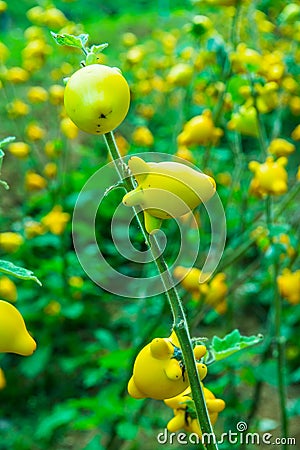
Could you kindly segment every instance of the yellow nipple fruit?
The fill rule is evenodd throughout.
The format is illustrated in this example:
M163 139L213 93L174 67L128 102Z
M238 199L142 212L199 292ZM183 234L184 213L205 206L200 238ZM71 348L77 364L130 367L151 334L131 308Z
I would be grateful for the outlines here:
M265 162L261 164L256 161L251 161L249 164L249 168L254 174L250 187L250 191L255 195L260 196L269 195L281 195L285 193L288 189L287 182L288 176L287 172L283 166L286 166L288 161L286 157L281 157L275 161L271 156L267 158Z
M186 86L191 82L193 75L193 68L191 65L184 63L178 63L172 67L167 75L167 82L170 84L174 86Z
M36 349L36 343L28 332L23 318L19 311L12 305L0 299L0 353L15 353L24 356L30 356Z
M227 128L230 130L237 131L243 135L248 136L258 137L259 133L258 124L257 112L254 106L250 106L242 105L238 111L233 113L230 120L227 125Z
M194 268L188 268L181 266L177 266L174 270L174 276L175 278L180 279L180 283L184 289L191 293L194 299L199 299L200 295L199 287L200 283L201 272L198 268L192 267Z
M162 220L166 219L179 217L191 211L201 203L209 200L215 194L215 182L212 178L185 165L177 162L170 162L149 163L138 157L135 156L129 159L128 165L138 184L138 186L132 191L127 193L123 198L123 204L129 207L139 205L144 212L145 224L147 232L150 233L160 228Z
M202 114L194 117L185 124L182 132L178 135L177 140L179 145L206 145L213 144L215 145L223 134L222 129L215 127L212 117L212 114L210 110L205 110Z
M182 357L180 348L171 340L173 334L168 338L155 338L140 351L136 358L133 370L133 374L128 384L128 391L131 396L136 399L149 398L160 400L176 396L187 388L189 383ZM206 366L201 363L197 363L197 368L201 380L206 376L207 370ZM194 353L197 358L201 357L205 354L206 350L205 346L195 346ZM173 339L177 343L177 339Z
M130 100L130 91L127 82L119 69L99 64L91 64L76 71L70 78L67 83L64 94L64 102L67 114L79 129L91 134L103 134L111 131L121 124L126 116L129 108Z
M190 386L183 392L173 398L164 400L165 404L169 407L173 409L174 417L168 422L167 426L168 432L176 432L180 430L184 430L188 432L195 433L201 437L202 435L201 429L194 410ZM211 391L202 385L203 391L207 408L212 425L216 423L219 414L225 407L225 402L221 399L217 399Z
M278 138L272 140L268 148L269 152L276 157L284 156L288 156L296 150L296 149L295 145L284 139Z

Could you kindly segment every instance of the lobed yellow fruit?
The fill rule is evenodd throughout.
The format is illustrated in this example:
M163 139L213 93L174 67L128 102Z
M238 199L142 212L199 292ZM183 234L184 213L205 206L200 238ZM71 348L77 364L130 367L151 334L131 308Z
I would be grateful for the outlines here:
M70 218L70 214L63 211L62 206L58 205L55 205L51 211L45 216L41 219L41 221L42 225L52 233L56 235L61 235L64 231L68 222L69 222Z
M196 144L203 145L216 144L220 138L223 134L223 131L219 128L215 127L212 117L211 111L207 110L200 115L195 116L185 124L182 132L178 136L177 140L179 145L192 145Z
M289 301L293 305L300 303L300 269L293 272L287 268L283 270L282 274L277 277L277 282L281 296Z
M180 430L184 430L191 433L195 433L201 437L202 433L198 420L194 416L194 412L191 411L190 404L193 402L190 387L189 387L179 395L169 399L165 399L164 402L167 406L173 409L174 417L168 422L167 427L169 432L176 432ZM209 416L212 424L214 425L217 421L218 415L225 407L225 402L221 399L216 399L213 393L201 383Z
M259 133L258 127L257 110L252 106L246 107L248 106L242 105L236 113L233 113L231 119L228 123L227 126L229 130L234 130L239 132L243 135L249 136L258 137Z
M23 318L19 311L12 305L0 299L0 352L14 353L25 356L31 355L36 349L36 343L28 332Z
M138 184L138 187L124 196L123 201L124 205L129 206L141 205L144 213L146 230L149 233L160 228L162 220L182 216L195 208L202 202L208 201L215 194L215 183L212 178L183 164L175 162L148 163L136 156L129 159L128 165Z
M187 387L189 382L182 363L176 359L176 355L180 350L178 341L174 331L169 338L155 338L140 351L136 358L133 370L133 374L128 384L128 391L131 396L138 399L147 397L159 400L173 397L184 391ZM198 363L197 367L200 378L203 379L206 375L207 369L204 364ZM203 346L198 346L197 353L203 356L207 349Z
M274 161L273 157L267 157L266 161L261 164L256 161L251 161L249 164L249 169L254 173L254 177L251 183L250 187L250 191L254 194L260 196L269 194L274 195L280 195L284 194L287 190L287 182L288 176L287 172L284 167L287 165L287 157L280 157L278 160Z
M291 143L284 139L278 138L271 140L268 150L271 154L277 157L283 156L287 156L289 155L295 151L295 145Z

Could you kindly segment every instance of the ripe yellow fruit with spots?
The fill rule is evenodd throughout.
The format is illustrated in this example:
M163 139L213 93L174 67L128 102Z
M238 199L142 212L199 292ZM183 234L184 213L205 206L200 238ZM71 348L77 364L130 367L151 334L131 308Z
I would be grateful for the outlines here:
M14 353L26 356L31 355L36 349L36 343L28 332L23 318L19 311L12 305L0 299L0 352L9 353Z
M64 100L66 111L71 120L76 124L79 129L91 134L103 134L112 131L123 121L127 114L130 102L130 93L128 84L119 69L97 64L92 64L80 69L71 76L67 83L65 90Z
M138 187L124 196L123 203L127 206L133 206L140 205L143 209L145 220L145 226L148 233L160 228L162 220L181 216L191 211L201 203L209 200L215 194L215 183L212 178L184 164L173 162L148 163L136 156L129 159L128 165L138 184Z

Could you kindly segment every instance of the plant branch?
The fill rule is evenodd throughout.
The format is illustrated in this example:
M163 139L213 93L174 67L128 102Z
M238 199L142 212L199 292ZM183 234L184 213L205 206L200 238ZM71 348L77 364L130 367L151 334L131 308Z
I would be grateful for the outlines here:
M165 294L170 305L173 316L173 327L180 344L189 380L198 420L201 427L202 432L211 436L213 435L213 431L206 405L204 395L199 376L193 351L192 343L186 318L178 292L176 288L167 264L163 256L155 234L148 235L145 228L143 219L140 213L134 210L137 221L146 242L150 248L156 265L165 289ZM112 132L104 134L104 139L111 156L113 160L118 174L124 185L124 189L128 192L135 188L135 183L123 161L116 144ZM206 446L207 450L218 450L217 444L208 442ZM204 445L200 442L200 449L205 449Z
M282 436L287 439L288 433L288 423L286 401L285 374L285 339L281 333L282 311L282 307L281 298L279 294L277 285L278 265L276 262L273 266L274 292L274 298L275 320L274 327L275 351L275 355L277 363L277 369L278 391L280 408L281 422ZM282 448L283 450L287 449L287 444L282 443Z

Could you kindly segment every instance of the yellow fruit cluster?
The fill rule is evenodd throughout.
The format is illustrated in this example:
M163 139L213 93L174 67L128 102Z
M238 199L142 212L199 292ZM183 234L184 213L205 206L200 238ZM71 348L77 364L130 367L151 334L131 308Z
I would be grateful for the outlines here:
M197 419L195 411L191 405L193 405L190 386L184 392L173 398L164 400L164 403L169 407L173 409L174 417L168 422L167 427L169 433L184 430L190 433L195 433L200 437L202 437L202 433L201 428ZM205 387L202 382L202 387L208 412L210 417L212 426L216 423L219 413L225 409L225 402L221 399L217 399L211 391Z
M187 387L189 383L185 370L178 341L174 331L169 338L156 338L142 349L136 357L133 370L133 374L128 384L128 391L131 396L135 398L142 398L149 397L154 399L161 400L175 396L184 391ZM198 363L197 366L200 378L202 379L206 376L207 370L204 364ZM204 356L206 349L204 346L199 346L194 349L199 359Z
M158 400L163 400L166 405L173 409L174 414L174 418L169 421L167 427L170 432L175 432L181 430L197 433L201 437L201 428L197 419L196 414L193 408L193 402L188 378L186 374L179 343L174 330L168 338L155 338L140 351L135 360L132 376L128 384L128 391L131 396L138 399L149 397ZM216 399L212 392L206 389L201 382L206 404L213 425L216 422L218 415L225 407L225 402L220 399ZM206 352L206 347L203 345L196 345L194 349L194 354L197 361L201 361ZM206 365L200 362L196 362L200 380L204 379L207 373Z
M198 302L202 301L207 305L216 310L220 314L224 314L227 309L227 298L228 288L226 282L226 275L223 273L216 274L209 282L201 283L201 279L204 274L197 268L188 268L181 266L177 266L174 270L174 274L175 278L179 279L181 284L184 289L191 293L192 299Z

